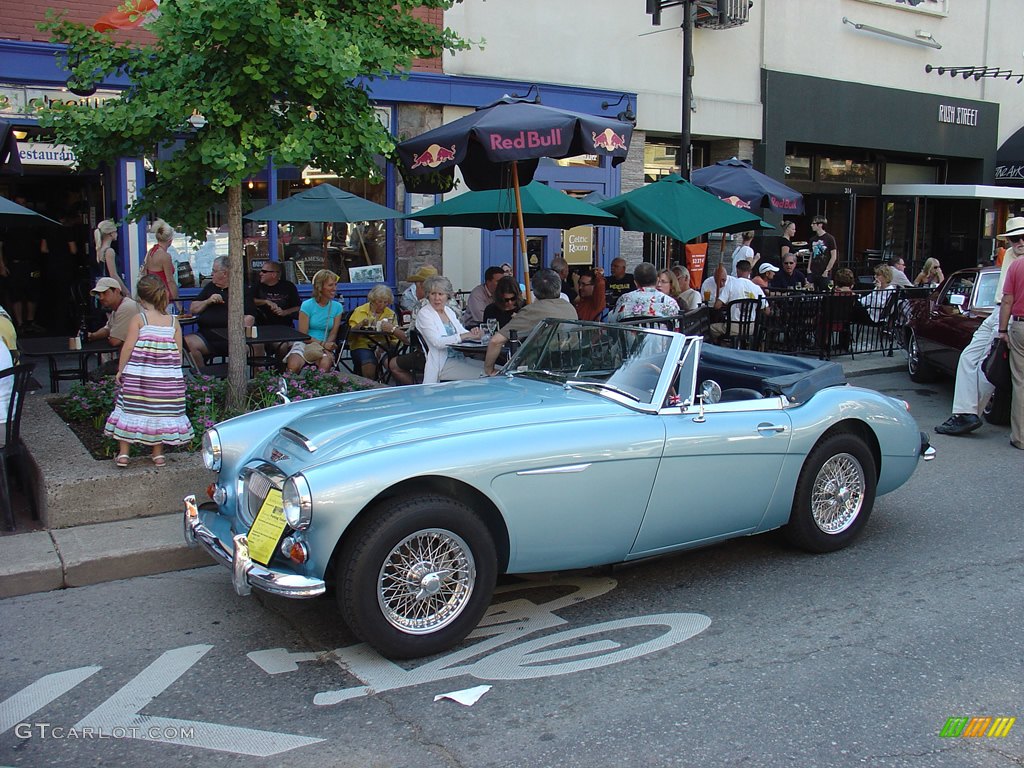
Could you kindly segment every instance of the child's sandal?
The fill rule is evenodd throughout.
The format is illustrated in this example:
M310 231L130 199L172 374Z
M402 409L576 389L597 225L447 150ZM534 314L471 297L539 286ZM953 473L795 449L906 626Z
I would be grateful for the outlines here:
M155 466L160 467L164 467L166 464L166 458L162 455L152 456L152 461Z
M130 458L128 454L119 454L115 459L115 465L119 468L126 468L129 463L129 458Z

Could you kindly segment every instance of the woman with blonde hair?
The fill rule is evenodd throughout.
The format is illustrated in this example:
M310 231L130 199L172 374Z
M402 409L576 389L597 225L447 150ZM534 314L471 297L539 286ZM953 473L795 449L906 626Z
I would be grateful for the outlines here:
M328 269L321 269L314 275L312 283L312 297L304 301L300 307L298 322L298 330L311 336L310 342L297 342L293 344L286 357L287 369L292 372L299 372L305 363L316 364L321 371L329 371L333 365L337 337L344 306L334 298L337 289L338 275Z
M691 288L689 282L689 274L681 265L675 265L669 270L663 270L659 274L657 287L661 288L660 283L663 272L669 276L669 284L674 292L669 294L676 300L682 313L697 309L701 302L701 296L699 292Z
M939 260L933 257L929 257L925 262L920 272L914 281L914 286L937 287L944 280L944 276L941 270Z
M386 285L380 284L373 287L368 293L366 303L359 306L353 311L348 321L351 328L372 329L382 331L381 335L357 334L350 336L349 347L353 360L359 367L360 374L364 377L373 380L377 378L378 353L387 343L385 335L394 335L407 344L408 338L398 327L396 314L391 307L394 301L393 291Z
M96 261L100 267L101 277L109 277L119 282L122 293L126 296L130 295L117 269L116 254L112 246L117 237L118 230L114 220L106 219L99 222L94 230L93 235L95 247Z
M154 234L157 241L148 252L142 264L143 274L152 275L160 279L166 287L171 301L177 299L177 286L175 278L175 265L168 251L175 234L175 230L162 219L157 219L152 223L150 231Z

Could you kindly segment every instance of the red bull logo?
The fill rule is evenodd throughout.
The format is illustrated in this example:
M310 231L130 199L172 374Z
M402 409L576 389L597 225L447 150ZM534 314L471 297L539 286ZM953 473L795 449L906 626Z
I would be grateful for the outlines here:
M409 169L414 169L421 166L435 168L442 164L450 162L455 159L455 152L457 146L453 145L449 148L440 146L436 144L432 144L421 153L413 156L413 161Z
M743 209L751 209L751 204L735 195L719 199L735 207Z
M503 150L548 147L560 147L562 143L562 133L560 128L554 128L545 133L534 131L520 131L518 135L510 137L495 133L490 134L489 138L490 150L505 149Z
M600 134L592 132L592 137L595 148L602 148L609 152L613 152L619 149L624 150L628 148L624 137L617 134L610 128L607 128Z
M788 199L778 198L774 196L770 196L771 203L773 207L779 210L791 210L795 211L798 207L796 199Z

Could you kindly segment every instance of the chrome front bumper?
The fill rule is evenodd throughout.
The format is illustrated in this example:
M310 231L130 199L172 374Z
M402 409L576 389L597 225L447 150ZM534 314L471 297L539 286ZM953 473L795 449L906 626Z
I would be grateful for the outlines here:
M268 593L293 598L307 598L319 596L325 592L325 582L322 580L274 570L254 562L249 557L248 542L245 534L238 534L233 537L233 552L229 552L224 543L200 519L199 510L195 496L191 495L184 499L185 508L183 521L185 542L192 548L198 543L218 562L232 570L232 582L236 592L243 596L250 594L252 586Z

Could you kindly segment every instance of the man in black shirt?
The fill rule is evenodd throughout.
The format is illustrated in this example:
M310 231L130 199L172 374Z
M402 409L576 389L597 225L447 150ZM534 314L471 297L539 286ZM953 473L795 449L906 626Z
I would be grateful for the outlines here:
M253 300L257 310L257 325L283 325L290 326L297 317L301 303L296 286L282 277L282 263L268 260L260 269L259 283L253 287Z
M626 261L619 256L611 261L611 275L606 276L606 305L608 310L614 309L621 295L636 288L632 273L626 273Z
M778 272L771 281L770 287L779 290L790 290L799 288L801 289L806 286L806 277L800 270L796 269L796 257L793 253L789 253L782 259L782 271Z
M190 305L190 311L196 318L197 332L186 336L184 342L196 365L200 370L204 365L207 354L225 356L229 353L227 341L209 332L213 329L226 329L229 323L228 304L229 262L228 257L218 257L213 261L211 282L207 283ZM245 295L243 324L248 327L254 324L255 308L250 295Z

